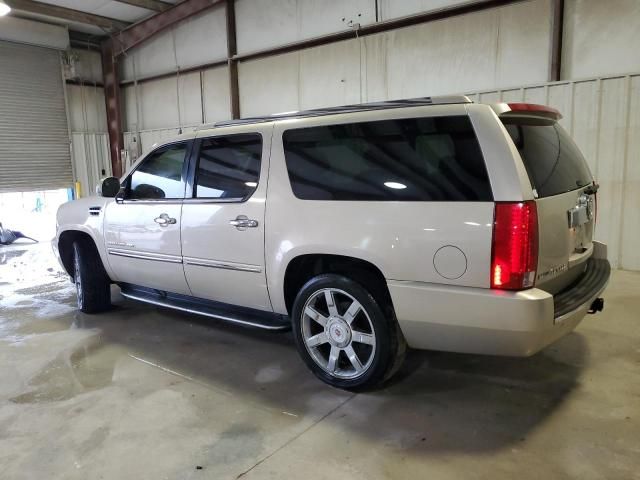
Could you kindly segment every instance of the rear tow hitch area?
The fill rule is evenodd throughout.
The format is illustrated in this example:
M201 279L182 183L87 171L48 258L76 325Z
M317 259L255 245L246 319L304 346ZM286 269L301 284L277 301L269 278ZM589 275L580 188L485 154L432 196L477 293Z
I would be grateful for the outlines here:
M592 303L588 311L589 314L594 314L603 310L604 306L604 299L602 298L596 298Z

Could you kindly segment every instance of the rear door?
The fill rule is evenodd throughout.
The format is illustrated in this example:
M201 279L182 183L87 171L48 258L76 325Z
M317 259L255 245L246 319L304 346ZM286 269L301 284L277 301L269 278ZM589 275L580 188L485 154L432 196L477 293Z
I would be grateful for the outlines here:
M252 126L221 130L221 133L200 134L195 145L190 177L193 181L193 187L184 203L182 217L182 251L184 262L184 270L192 295L200 298L267 311L272 310L267 289L264 262L264 223L268 165L272 126Z
M539 229L539 252L536 285L552 293L556 293L572 283L584 270L586 262L593 252L593 239L595 216L595 191L593 179L583 155L563 127L553 120L525 115L515 115L500 117L519 152L530 179L536 200Z

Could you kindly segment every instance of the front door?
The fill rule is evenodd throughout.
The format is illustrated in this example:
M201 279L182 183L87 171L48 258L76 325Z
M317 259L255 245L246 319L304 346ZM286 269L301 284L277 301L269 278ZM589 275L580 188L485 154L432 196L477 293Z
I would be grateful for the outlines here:
M196 152L191 197L186 199L183 206L182 231L184 270L192 294L197 297L267 311L272 310L267 290L264 257L264 227L266 184L271 136L271 126L265 127L263 133L259 133L254 129L248 132L246 127L235 128L236 133L198 138L194 147Z
M186 171L186 159L189 142L180 142L160 147L148 155L124 181L123 189L114 202L110 203L105 210L104 232L109 264L119 281L175 293L190 294L184 275L182 260L180 237L182 203L184 198Z

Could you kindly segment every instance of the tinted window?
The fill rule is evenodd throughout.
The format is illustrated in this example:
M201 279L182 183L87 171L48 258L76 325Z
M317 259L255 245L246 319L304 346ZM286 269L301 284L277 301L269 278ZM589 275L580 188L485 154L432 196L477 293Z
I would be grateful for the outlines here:
M505 126L519 151L532 184L540 197L546 197L570 191L592 183L592 177L583 155L564 129L556 123L552 125L535 125L525 124L526 120L504 119Z
M286 131L283 136L286 162L293 191L298 198L315 200L428 201L491 201L492 196L483 158L474 132L467 116L406 119L313 127Z
M244 199L249 197L256 189L259 179L262 144L261 136L257 134L242 134L223 137L204 139L201 144L196 175L195 196L199 198L221 198Z
M150 154L132 174L128 183L127 198L134 199L180 199L184 198L185 183L181 180L187 145L183 143L163 147Z

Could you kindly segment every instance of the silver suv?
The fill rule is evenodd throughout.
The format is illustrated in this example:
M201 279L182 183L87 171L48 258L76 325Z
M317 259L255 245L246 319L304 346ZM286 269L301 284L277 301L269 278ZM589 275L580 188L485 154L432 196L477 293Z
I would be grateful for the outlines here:
M604 244L593 241L597 186L580 151L558 122L560 114L552 108L529 104L474 105L467 97L434 97L306 111L220 123L155 146L120 179L105 179L98 196L62 205L54 245L62 264L77 286L79 309L90 314L110 307L110 284L116 283L125 297L243 325L274 330L292 328L299 354L322 381L346 389L370 388L390 377L400 365L407 347L496 355L529 356L574 329L586 313L603 309L601 295L611 274Z

